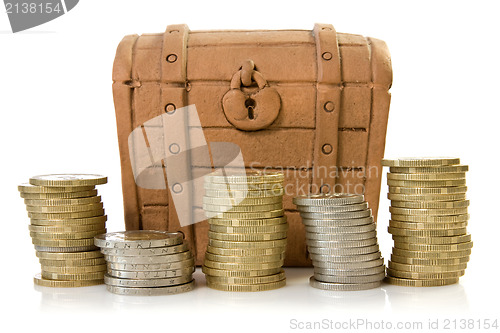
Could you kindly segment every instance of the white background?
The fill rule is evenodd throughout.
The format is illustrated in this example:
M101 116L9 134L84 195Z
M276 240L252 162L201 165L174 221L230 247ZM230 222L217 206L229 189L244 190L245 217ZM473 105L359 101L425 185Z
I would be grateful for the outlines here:
M498 38L500 30L499 9L495 1L373 1L369 2L339 1L226 1L102 1L82 1L69 13L51 22L22 33L11 34L6 13L0 13L0 106L3 128L0 132L1 146L1 231L0 246L1 326L12 329L30 328L38 332L151 329L161 332L177 329L205 328L209 331L290 331L290 320L309 321L327 319L337 321L364 318L381 321L423 320L425 329L428 319L463 318L498 318L499 233L498 200L500 70ZM364 292L330 293L310 288L307 283L312 269L287 269L288 287L276 291L248 294L222 293L205 287L202 273L196 273L197 291L177 296L141 298L116 296L106 292L104 286L64 290L33 287L32 277L39 269L27 227L29 222L16 186L36 174L64 172L100 173L109 176L109 184L99 187L109 216L108 231L124 230L120 178L120 165L111 88L111 73L116 47L125 34L162 32L167 24L188 23L191 29L311 29L314 22L332 23L338 31L372 36L386 41L392 54L394 78L385 156L457 156L470 166L468 180L471 218L469 228L474 244L471 262L460 284L441 288L418 289L388 286ZM389 203L382 185L378 231L384 257L390 257L391 239L387 231Z

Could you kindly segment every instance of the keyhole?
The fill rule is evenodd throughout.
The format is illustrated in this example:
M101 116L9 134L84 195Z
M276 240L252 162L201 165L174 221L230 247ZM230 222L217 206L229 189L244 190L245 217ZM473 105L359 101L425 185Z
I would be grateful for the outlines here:
M256 103L254 99L250 98L248 98L245 102L245 107L247 108L248 112L248 118L252 120L255 118L254 111L255 105Z

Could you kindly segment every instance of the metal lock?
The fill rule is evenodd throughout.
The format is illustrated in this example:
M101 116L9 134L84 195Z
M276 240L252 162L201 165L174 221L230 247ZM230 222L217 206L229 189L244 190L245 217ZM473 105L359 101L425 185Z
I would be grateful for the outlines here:
M231 81L231 89L223 96L222 105L224 113L228 121L235 127L244 131L255 131L267 128L275 121L281 108L281 99L279 94L275 89L270 87L260 72L254 70L254 66L253 61L247 60L239 71L234 74Z

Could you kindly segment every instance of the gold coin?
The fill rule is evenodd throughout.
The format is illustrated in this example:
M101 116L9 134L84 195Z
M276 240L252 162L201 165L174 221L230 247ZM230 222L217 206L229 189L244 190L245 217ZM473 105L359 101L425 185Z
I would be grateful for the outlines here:
M389 159L382 159L381 163L383 167L384 166L395 167L433 167L437 166L442 167L440 166L456 165L460 164L460 158L440 157L423 157L421 158L411 158Z
M236 205L241 206L263 205L270 204L278 203L282 203L282 196L266 197L258 198L244 198L246 199L238 198L217 198L204 196L203 199L203 204L234 206Z
M77 192L81 192L94 190L94 186L69 186L53 187L37 186L25 183L27 184L22 184L18 186L19 192L24 193L34 193L38 194L47 193L60 193Z
M76 206L93 204L97 204L101 202L101 196L94 196L92 197L79 198L71 199L47 199L43 200L27 199L24 200L24 203L29 206L66 206L64 205L72 206Z
M229 206L215 205L203 204L203 209L207 211L216 213L221 212L261 212L277 210L282 209L282 203L276 203L272 204L261 205L243 206Z
M79 219L83 218L94 217L104 215L104 209L99 209L95 210L85 211L80 212L58 213L42 213L28 212L29 218L37 220L40 219L46 220L69 219Z
M52 247L78 247L89 246L94 245L94 239L93 237L91 238L82 239L62 240L53 239L51 240L45 239L41 239L33 238L31 243L37 246Z
M467 193L467 186L439 187L411 187L393 186L389 186L389 194L396 194L419 195L429 195L448 194L452 194Z
M284 179L284 174L280 172L255 172L249 172L248 171L246 175L242 174L233 174L223 175L222 173L216 174L210 174L204 177L206 182L217 183L255 183L278 182L282 182Z
M220 255L229 256L251 256L249 257L258 256L263 256L280 254L284 254L286 250L286 246L280 247L266 248L246 249L242 249L222 248L214 247L209 245L207 248L207 252Z
M244 264L263 263L274 262L284 260L284 254L279 254L260 256L229 256L223 255L213 254L207 251L205 255L205 259L208 260L224 263L233 263Z
M202 267L202 272L208 276L215 277L213 276L224 277L248 277L267 276L280 273L282 270L281 266L279 267L268 269L244 270L229 270L213 268L208 267L204 265Z
M261 219L250 219L246 220L232 219L212 218L208 220L209 225L225 226L230 227L247 227L268 226L272 226L284 224L287 220L286 215L281 217Z
M98 249L95 245L83 246L76 246L72 247L64 246L61 247L59 246L52 247L48 246L43 246L35 245L34 247L37 252L46 252L59 253L63 253L82 252L93 251Z
M226 219L243 219L241 220L248 219L256 219L269 218L280 217L284 215L284 209L269 211L259 212L217 212L219 213L211 212L215 215L214 217Z
M283 224L264 226L241 226L243 227L235 226L237 227L230 226L210 225L209 228L210 231L221 233L238 234L248 234L271 233L288 231L288 223L283 223Z
M286 278L280 281L267 283L246 285L232 284L212 283L207 280L207 286L213 289L222 291L243 292L252 292L265 291L277 289L286 286Z
M105 271L74 274L66 274L47 272L42 271L41 275L43 279L58 280L93 280L104 279Z
M69 206L71 205L57 206L26 206L26 210L29 212L38 213L63 213L82 212L96 210L104 208L102 203L98 203L96 204L81 205L77 205Z
M282 239L267 241L225 241L208 238L208 245L214 247L232 249L255 249L280 247L286 246L287 242L286 238Z
M283 266L284 262L283 260L273 262L259 263L232 263L218 262L206 259L204 261L204 265L208 267L213 268L227 270L243 270L241 271L250 270L263 270L267 269L280 268Z
M468 256L471 254L471 249L463 250L435 251L414 251L401 249L392 247L392 254L399 256L402 256L410 258L434 259L439 259L458 258Z
M387 276L385 280L388 283L394 285L410 287L424 287L443 286L448 285L455 284L459 282L459 278L438 279L424 280L414 280L408 279L398 278Z
M452 272L434 273L416 272L402 271L388 268L386 269L388 277L389 276L410 279L418 279L422 280L431 279L438 279L457 278L462 276L465 274L465 270L458 271Z
M400 228L388 227L388 232L393 235L397 236L420 237L434 237L455 236L464 235L468 232L466 228L450 229L438 229L426 230L404 229Z
M42 272L56 273L63 274L79 274L95 272L102 272L107 270L107 268L106 264L100 264L102 265L80 266L72 267L50 266L42 265Z
M470 203L469 200L461 200L457 201L391 201L391 206L394 207L414 209L450 209L463 208L468 207Z
M418 237L396 236L392 236L393 240L399 242L409 243L426 244L437 244L435 245L444 244L456 244L463 243L471 241L471 235L469 234L459 236L433 237Z
M93 190L75 192L45 193L26 193L20 192L20 196L26 200L49 200L68 199L77 198L96 197L98 193L96 189L91 189Z
M470 219L468 214L455 215L439 216L433 216L411 215L405 215L391 214L392 221L409 222L424 223L428 222L433 223L441 223L439 222L446 223L466 222Z
M262 233L256 234L231 234L221 233L210 231L208 231L208 237L211 239L224 241L245 242L264 241L279 240L283 239L287 237L287 232Z
M106 233L106 229L102 229L100 230L94 230L83 232L68 232L64 233L44 232L30 232L30 236L34 239L41 240L72 240L87 239L101 234Z
M448 201L461 201L466 200L466 196L465 191L464 193L446 194L406 194L388 193L387 197L391 200L396 201L409 201L418 203L423 202L427 203L434 202L439 201L437 202Z
M101 216L91 217L87 218L71 219L65 218L67 219L31 219L31 225L38 226L43 226L64 227L83 226L95 224L101 224L107 222L107 218L106 214Z
M101 230L105 229L105 223L94 223L96 224L77 225L73 226L69 225L63 226L49 226L29 225L29 231L37 233L72 233L85 232L97 230Z
M438 216L457 215L464 214L468 214L468 207L462 208L455 208L433 209L413 209L407 208L389 207L389 211L394 214L407 215L411 215Z
M99 175L89 174L54 174L50 175L43 175L35 176L30 178L29 183L36 186L56 187L77 186L92 186L99 185L107 183L107 177Z
M89 280L56 280L46 279L41 276L41 274L36 274L34 278L34 284L45 287L65 288L67 287L71 288L72 287L81 287L97 285L105 283L103 279Z
M238 191L233 189L229 190L215 190L205 189L205 196L209 197L220 198L256 198L279 197L283 197L283 189L275 189L270 190L258 190L252 191L248 190L244 191Z
M389 220L389 226L391 227L407 229L418 230L446 229L450 229L465 228L468 224L468 222L441 223L437 223L425 222L421 223L413 222L405 222L395 221Z
M390 167L390 173L405 173L409 174L418 173L418 174L423 173L463 173L469 171L468 165L454 165L450 166L426 167Z
M388 263L389 268L398 270L403 271L417 272L438 273L448 272L459 271L465 270L467 267L467 263L452 265L429 266L423 265L413 265L397 263L393 262L389 260Z
M285 279L285 273L282 269L279 273L271 275L264 276L246 277L240 277L218 276L213 276L207 275L206 278L207 282L218 284L231 284L250 285L275 282Z
M466 263L468 262L470 258L469 256L457 258L439 259L410 258L399 256L393 254L391 257L391 261L393 262L411 265L437 266L444 265L454 265Z
M466 179L466 173L415 173L411 174L401 173L387 173L387 179L391 180L414 181L426 181L445 180Z
M106 264L104 257L99 257L101 258L84 259L76 260L55 260L43 259L39 259L39 261L42 266L65 267L73 267L88 266L101 265Z
M437 245L431 244L416 244L408 243L394 242L394 247L400 249L414 251L447 251L445 252L454 251L470 250L473 246L473 242L469 242L457 244L448 244L440 245L442 244Z
M466 186L466 179L442 180L422 181L400 180L395 180L387 179L387 185L394 187L398 187L421 188L430 188L447 187Z

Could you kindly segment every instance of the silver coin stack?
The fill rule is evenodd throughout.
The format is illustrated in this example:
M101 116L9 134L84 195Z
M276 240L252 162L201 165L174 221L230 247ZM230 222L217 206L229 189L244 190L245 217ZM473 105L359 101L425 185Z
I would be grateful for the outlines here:
M107 273L103 278L107 286L107 290L115 294L144 296L176 294L193 290L195 281L192 276L194 269L194 258L187 243L183 240L184 236L179 232L171 232L140 230L102 234L95 237L95 245L100 247L108 266Z
M323 194L317 195L295 197L293 201L300 213L306 232L306 243L314 268L314 274L310 279L310 285L316 288L326 290L346 291L372 289L380 286L385 276L385 270L384 261L379 250L376 232L376 227L372 214L363 195L343 194Z

